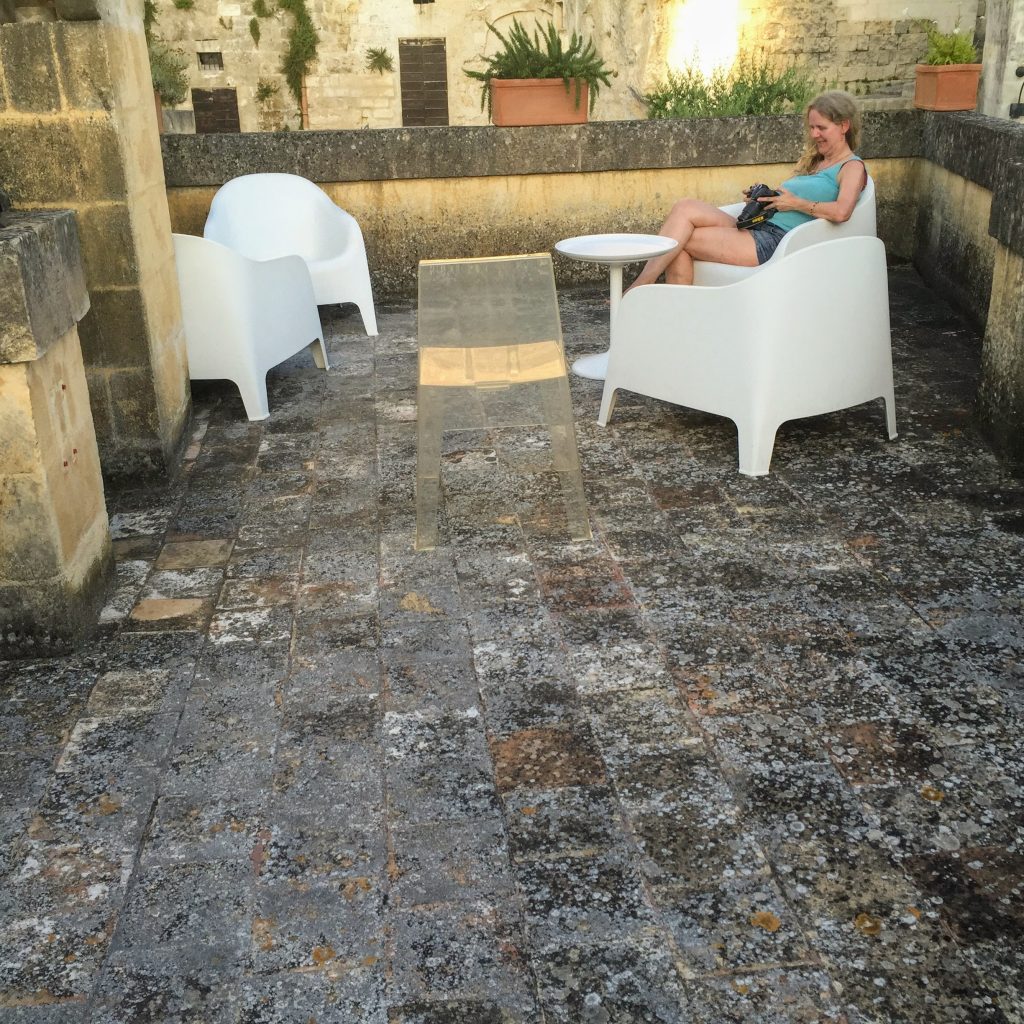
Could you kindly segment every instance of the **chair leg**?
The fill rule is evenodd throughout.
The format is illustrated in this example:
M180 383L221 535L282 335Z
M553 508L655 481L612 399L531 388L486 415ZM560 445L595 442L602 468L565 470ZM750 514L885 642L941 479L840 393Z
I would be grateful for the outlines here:
M371 298L370 300L357 303L367 336L378 336L378 331L374 305Z
M251 376L247 375L244 379L236 379L234 382L238 387L247 416L250 421L261 420L269 418L269 406L266 383L266 373L260 376L254 372Z
M750 476L763 476L768 474L778 425L769 426L762 424L745 424L737 422L738 438L737 436L739 465L738 470L740 474Z
M883 397L885 405L887 433L890 440L897 438L897 430L895 406L894 393L890 388Z
M602 400L597 421L599 425L606 426L609 419L613 413L617 397L617 388L611 387L606 383L602 395Z
M310 344L309 349L313 357L315 364L318 368L326 370L330 369L325 342L318 338L316 341Z

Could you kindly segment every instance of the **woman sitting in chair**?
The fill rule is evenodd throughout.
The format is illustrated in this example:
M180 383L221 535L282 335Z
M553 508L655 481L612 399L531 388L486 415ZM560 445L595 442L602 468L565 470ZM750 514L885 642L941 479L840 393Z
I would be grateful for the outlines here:
M658 234L678 239L679 247L648 262L630 287L655 283L664 272L666 284L693 284L694 259L750 267L765 263L773 254L785 232L815 217L839 224L849 219L868 178L863 162L854 152L860 138L861 116L853 98L843 91L828 91L810 102L806 114L808 139L804 153L795 169L795 176L783 182L777 195L757 200L775 215L754 229L739 229L734 217L703 201L687 198L676 202Z

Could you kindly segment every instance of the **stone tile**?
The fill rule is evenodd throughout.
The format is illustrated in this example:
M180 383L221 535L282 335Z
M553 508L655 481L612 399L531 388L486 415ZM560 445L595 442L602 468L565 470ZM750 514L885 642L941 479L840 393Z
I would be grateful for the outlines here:
M393 852L391 893L403 908L424 905L478 901L496 904L513 897L515 888L509 866L507 837L501 817L493 817L411 826L396 824L390 830Z
M687 990L669 951L659 944L643 937L630 940L618 940L589 944L561 944L547 946L535 962L541 1003L546 1020L565 1023L598 1020L667 1024L690 1019Z
M131 612L130 619L134 628L145 630L202 630L210 620L213 604L212 600L199 598L172 598L152 597L139 600Z
M534 981L521 951L525 937L513 903L504 899L498 905L482 902L417 907L395 913L391 919L396 951L391 960L391 980L387 997L395 1011L392 1016L402 1020L406 1007L428 1001L454 1001L456 1006L473 1007L487 1021L499 1006L514 1022L535 1011Z
M548 728L521 731L491 744L497 788L502 793L521 787L541 789L602 783L604 779L604 766L589 730Z
M354 966L346 964L339 968L328 961L319 969L308 972L279 972L253 976L247 980L240 997L241 1019L252 1024L309 1024L309 1020L343 1020L352 1024L389 1024L385 1002L384 962L379 960Z
M334 884L315 882L266 886L258 885L254 894L250 956L253 970L260 974L283 971L320 970L342 971L346 965L364 965L381 959L386 951L383 924L383 876L354 876Z
M187 569L208 566L222 566L228 564L232 546L231 539L182 542L169 542L162 546L156 561L155 568L161 571Z

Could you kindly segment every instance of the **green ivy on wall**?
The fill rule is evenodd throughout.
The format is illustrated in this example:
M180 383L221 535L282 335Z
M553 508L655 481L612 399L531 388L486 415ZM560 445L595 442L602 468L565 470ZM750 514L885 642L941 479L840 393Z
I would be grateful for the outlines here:
M249 20L249 28L250 34L257 48L259 47L261 36L261 31L258 18L254 17Z
M307 73L310 66L316 61L319 38L310 16L305 0L279 0L279 8L292 14L294 23L288 37L286 50L282 60L281 69L289 89L296 102L301 105L303 79Z

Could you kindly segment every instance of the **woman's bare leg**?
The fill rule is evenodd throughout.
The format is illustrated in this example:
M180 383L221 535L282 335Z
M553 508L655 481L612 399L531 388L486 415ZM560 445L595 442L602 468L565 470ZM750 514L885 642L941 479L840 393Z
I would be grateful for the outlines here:
M685 199L678 202L658 232L678 241L679 247L666 254L647 261L630 288L640 285L652 285L664 272L666 282L671 285L693 285L693 259L712 260L717 263L730 263L736 266L758 266L757 252L751 232L738 230L735 219L715 206L692 199Z
M630 287L653 283L678 260L682 261L680 267L673 271L673 276L686 277L688 264L689 280L671 283L692 283L692 258L684 251L695 229L706 227L735 227L735 220L716 207L698 200L684 199L675 203L658 234L676 239L679 243L679 247L663 255L649 260Z

